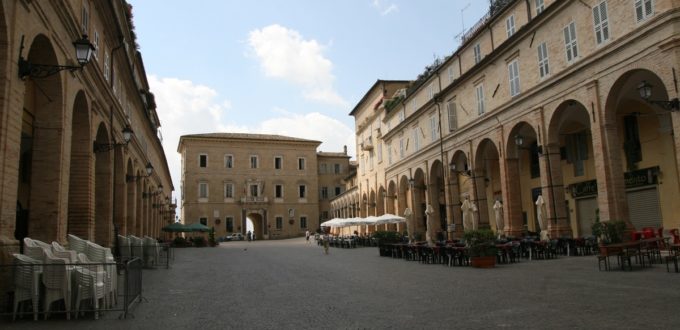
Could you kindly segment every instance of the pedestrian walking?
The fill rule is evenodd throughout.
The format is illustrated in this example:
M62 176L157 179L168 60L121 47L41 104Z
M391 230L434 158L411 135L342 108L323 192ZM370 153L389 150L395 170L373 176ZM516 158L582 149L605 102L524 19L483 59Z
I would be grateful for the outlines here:
M325 235L324 235L322 239L323 241L324 252L327 256L329 253L329 247L330 241L329 243L330 238L327 234Z

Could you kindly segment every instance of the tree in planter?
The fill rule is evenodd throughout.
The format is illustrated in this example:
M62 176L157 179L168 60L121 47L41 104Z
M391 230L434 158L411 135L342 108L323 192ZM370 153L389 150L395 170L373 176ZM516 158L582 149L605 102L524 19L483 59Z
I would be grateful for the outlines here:
M470 256L473 257L496 256L497 252L495 242L496 236L492 230L488 229L479 229L475 230L468 230L464 232L464 236L465 242L469 249Z
M620 243L623 241L624 233L626 229L626 223L623 221L617 221L611 220L607 222L600 222L598 217L596 217L596 221L591 227L593 235L597 237L599 242L603 244L611 244Z

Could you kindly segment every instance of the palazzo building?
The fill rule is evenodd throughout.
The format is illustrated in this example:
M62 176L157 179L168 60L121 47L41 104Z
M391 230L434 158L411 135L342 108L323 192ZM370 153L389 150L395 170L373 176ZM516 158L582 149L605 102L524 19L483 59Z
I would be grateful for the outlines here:
M678 71L680 64L680 2L671 0L638 0L622 1L592 0L572 1L522 0L492 1L488 13L461 37L461 44L452 54L433 63L413 81L377 81L349 114L355 117L357 143L359 207L362 216L395 213L403 215L406 208L412 209L415 225L412 235L424 239L442 230L458 237L462 234L461 200L467 199L478 206L475 215L480 227L489 227L515 237L529 231L538 231L536 204L539 194L544 198L548 232L551 237L590 235L593 221L625 220L631 228L655 227L680 228L679 178L680 148L680 122L678 98ZM498 226L493 206L497 200L502 204ZM336 210L350 206L353 201L336 205Z
M252 220L254 234L259 239L277 239L301 236L308 230L315 231L319 228L319 223L329 218L330 207L329 200L343 193L345 189L343 181L349 168L349 157L345 148L344 153L317 152L317 148L322 142L277 135L234 133L187 134L180 138L178 149L182 159L181 180L181 217L186 225L199 222L215 229L216 238L235 233L245 233L248 219Z
M57 241L66 246L68 234L74 234L105 246L112 246L116 231L121 234L161 236L161 227L174 219L174 209L170 198L173 187L160 137L158 112L146 78L142 57L137 47L132 21L131 7L124 0L102 0L37 1L15 0L0 3L0 97L0 263L11 263L11 253L19 252L21 239L27 236L47 242ZM76 43L82 43L92 52L89 60L76 55Z

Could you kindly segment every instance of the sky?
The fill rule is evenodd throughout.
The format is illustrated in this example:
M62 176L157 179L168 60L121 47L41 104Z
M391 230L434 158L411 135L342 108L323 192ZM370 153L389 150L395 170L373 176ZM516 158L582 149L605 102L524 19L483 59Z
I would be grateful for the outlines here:
M488 10L488 2L480 0L225 0L127 0L132 4L135 30L151 90L155 94L164 147L177 197L180 189L180 158L177 149L180 135L219 132L239 132L283 135L322 141L318 151L341 152L346 144L350 156L355 160L355 142L354 119L349 113L377 79L394 80L413 80L437 57L442 58L453 53L459 44L457 36L478 21Z

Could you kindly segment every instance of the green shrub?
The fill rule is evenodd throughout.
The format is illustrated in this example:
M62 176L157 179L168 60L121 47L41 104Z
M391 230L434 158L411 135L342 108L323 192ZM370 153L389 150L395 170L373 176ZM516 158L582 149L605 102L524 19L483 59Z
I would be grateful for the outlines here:
M377 231L373 233L373 238L377 239L380 243L392 243L399 242L401 241L401 237L399 233L390 231Z
M204 237L200 236L198 236L193 238L193 243L195 247L204 247L208 244L207 243Z
M497 252L495 243L496 235L492 230L488 229L479 229L477 230L468 230L464 232L464 238L466 243L469 248L469 252L471 257L484 256L495 256Z
M178 236L177 238L176 236L172 242L172 246L175 247L186 247L187 245L187 243L184 237Z

